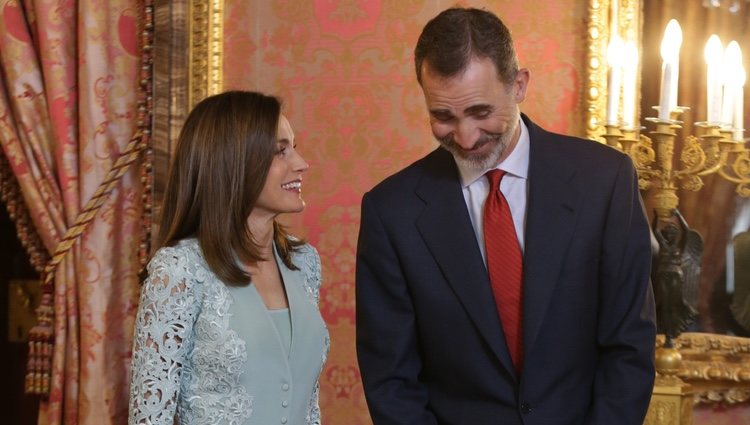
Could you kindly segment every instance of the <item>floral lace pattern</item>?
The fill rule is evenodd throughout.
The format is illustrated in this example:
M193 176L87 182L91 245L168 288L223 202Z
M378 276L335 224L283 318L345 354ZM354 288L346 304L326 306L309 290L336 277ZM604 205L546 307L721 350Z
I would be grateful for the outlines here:
M252 414L252 399L238 382L247 358L245 344L228 326L232 300L223 284L209 272L199 252L197 242L190 241L159 250L148 266L149 277L144 284L136 324L133 355L133 372L131 384L130 424L172 425L176 409L181 423L194 424L224 423L241 425Z
M303 258L304 264L298 265L303 272L304 278L304 288L310 299L317 307L319 305L320 289L322 281L321 265L319 255L313 247L308 245L301 249L299 256ZM319 404L319 382L315 387L309 402L305 425L321 425L321 414ZM322 368L326 361L328 352L330 348L330 335L326 331L325 345L325 349L322 355L321 369L318 374L322 373Z
M253 398L239 381L247 360L246 344L229 325L233 299L223 283L208 269L196 240L186 240L173 247L161 248L148 265L149 278L144 283L136 324L133 352L129 424L173 425L176 412L181 424L197 425L218 423L236 425L243 424L253 413ZM318 306L321 280L321 264L316 249L306 244L294 256L293 261L301 269L304 289L310 302ZM317 383L309 399L305 425L320 425L319 388ZM331 339L326 332L325 346L320 370L325 362Z

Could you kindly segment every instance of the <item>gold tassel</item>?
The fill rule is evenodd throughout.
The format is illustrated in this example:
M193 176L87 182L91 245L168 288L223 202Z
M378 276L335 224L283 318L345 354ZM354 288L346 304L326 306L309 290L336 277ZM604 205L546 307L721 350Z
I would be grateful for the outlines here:
M51 291L53 285L45 285L44 292L40 304L37 309L38 324L30 330L28 343L29 347L25 388L25 393L47 397L50 391L52 353L53 355L53 338L54 334L53 330L54 310L53 299Z

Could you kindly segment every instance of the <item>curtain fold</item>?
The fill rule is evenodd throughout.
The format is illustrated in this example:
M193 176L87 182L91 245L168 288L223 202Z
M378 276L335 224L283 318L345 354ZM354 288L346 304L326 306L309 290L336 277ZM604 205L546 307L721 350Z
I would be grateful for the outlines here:
M139 136L138 129L149 124L139 97L145 77L140 46L144 24L144 0L32 0L20 1L0 1L0 143L15 176L34 225L48 252L55 254L54 285L46 299L53 306L54 348L52 359L49 397L40 404L39 424L103 424L124 423L127 416L130 348L138 292L139 248L142 233L143 185L136 158L146 136ZM60 246L71 248L61 255Z

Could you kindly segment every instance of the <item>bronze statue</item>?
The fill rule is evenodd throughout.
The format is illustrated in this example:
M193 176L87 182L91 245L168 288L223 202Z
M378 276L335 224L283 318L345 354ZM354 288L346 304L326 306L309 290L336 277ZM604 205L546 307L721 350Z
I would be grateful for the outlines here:
M676 209L672 211L672 217L676 219L665 223L660 226L659 219L655 216L653 222L653 231L659 246L652 270L652 281L656 301L657 321L657 331L666 335L667 344L671 345L671 340L677 338L686 328L692 324L697 316L697 302L700 273L700 262L703 250L703 240L699 233L689 228L683 216Z
M730 309L735 320L743 329L746 333L750 333L750 229L736 235L733 242L734 250L734 292Z

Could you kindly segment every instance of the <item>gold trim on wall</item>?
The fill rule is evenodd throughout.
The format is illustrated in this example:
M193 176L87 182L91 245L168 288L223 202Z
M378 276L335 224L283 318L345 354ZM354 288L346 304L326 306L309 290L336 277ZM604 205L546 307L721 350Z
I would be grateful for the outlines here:
M702 333L683 333L675 342L675 346L679 351L682 357L682 362L676 376L693 387L694 395L693 404L710 404L717 403L727 405L732 405L750 400L750 339L725 335ZM665 341L661 334L657 341L657 347L661 347Z
M205 97L221 92L223 84L223 68L222 64L223 40L223 26L224 4L223 0L196 0L189 3L189 35L189 72L188 103L190 108Z
M641 51L641 41L642 9L641 0L588 0L587 12L588 16L586 38L587 47L586 54L584 92L582 97L584 102L585 136L590 139L605 142L601 136L606 132L603 124L605 120L607 95L607 47L614 28L612 24L615 20L618 33L624 40L633 40ZM637 87L636 103L640 103L640 87ZM612 14L613 4L617 9L616 15ZM640 60L637 74L640 75ZM640 76L637 83L640 86Z

